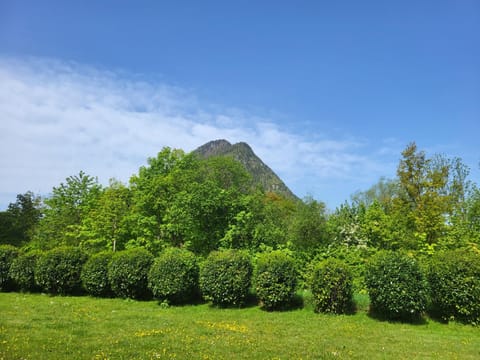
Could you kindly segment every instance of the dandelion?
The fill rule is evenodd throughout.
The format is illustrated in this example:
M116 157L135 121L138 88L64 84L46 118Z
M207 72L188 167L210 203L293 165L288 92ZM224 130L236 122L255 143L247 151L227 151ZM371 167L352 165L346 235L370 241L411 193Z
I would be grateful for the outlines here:
M137 337L142 337L158 335L164 334L171 331L168 329L150 329L152 330L138 331L133 334Z

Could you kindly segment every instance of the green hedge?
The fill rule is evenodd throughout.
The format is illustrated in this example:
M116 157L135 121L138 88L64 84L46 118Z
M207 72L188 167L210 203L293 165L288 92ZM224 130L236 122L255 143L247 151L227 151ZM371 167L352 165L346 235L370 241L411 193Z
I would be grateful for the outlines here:
M419 318L426 308L428 295L428 287L424 276L417 261L413 258L404 253L391 251L382 251L375 255L367 265L365 281L369 294L371 302L371 309L374 313L386 318L394 320L414 320Z
M470 249L468 250L457 250L441 252L434 255L428 268L427 277L430 285L431 309L433 314L440 317L444 320L454 320L479 325L480 323L480 254Z
M342 314L354 311L353 294L353 281L351 271L344 261L333 258L312 264L311 285L312 298L315 312Z
M153 255L145 249L141 248L135 248L115 253L108 267L108 278L112 289L115 295L122 298L143 299L149 298L152 295L147 286L147 279L148 273L153 262Z
M171 303L186 303L192 300L198 293L198 286L199 270L195 255L191 252L187 250L176 248L168 248L162 252L158 258L156 258L148 274L148 286L155 297L161 300L166 300Z
M81 249L73 247L59 247L51 250L39 256L35 266L35 283L44 291L51 294L74 295L82 293L81 279L80 276L83 264L87 261L87 255Z
M114 295L108 279L108 267L114 253L110 251L104 251L96 254L89 258L89 260L83 265L81 276L82 284L87 293L93 296L100 297L108 297Z
M205 300L212 301L213 304L221 306L240 306L244 304L247 299L251 282L252 268L250 258L246 252L231 249L231 250L215 251L211 252L202 265L200 271L200 289Z
M7 291L14 290L14 282L11 277L9 271L10 273L10 268L13 261L18 255L19 252L17 248L11 245L0 245L0 291Z
M259 254L257 258L255 273L255 288L257 296L263 308L267 310L283 309L291 306L295 297L297 282L297 272L294 259L284 252L278 250Z
M34 276L35 272L35 268L37 260L42 254L42 252L36 250L21 254L16 258L13 261L10 268L10 275L14 282L17 288L21 291L30 292L34 292L40 290L38 286L36 285Z

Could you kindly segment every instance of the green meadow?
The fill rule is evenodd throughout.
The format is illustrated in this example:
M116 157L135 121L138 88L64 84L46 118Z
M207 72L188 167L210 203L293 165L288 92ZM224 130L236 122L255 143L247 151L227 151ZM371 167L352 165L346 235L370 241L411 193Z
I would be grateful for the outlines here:
M206 304L172 307L164 306L155 301L139 301L116 299L99 299L88 297L55 297L39 294L0 293L0 359L209 359L451 359L480 359L480 328L454 323L444 324L428 319L418 324L393 323L371 318L367 313L368 299L364 296L356 297L359 308L355 315L333 315L315 314L308 304L302 309L280 312L267 312L254 305L241 309L219 309Z

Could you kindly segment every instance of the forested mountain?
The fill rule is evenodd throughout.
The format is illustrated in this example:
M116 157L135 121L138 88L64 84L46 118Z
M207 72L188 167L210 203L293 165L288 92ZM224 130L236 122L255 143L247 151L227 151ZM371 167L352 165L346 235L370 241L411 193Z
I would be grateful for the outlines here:
M240 142L232 145L231 143L223 139L211 141L197 148L194 152L204 158L219 156L229 156L240 162L244 166L248 173L252 176L254 184L259 184L264 191L276 193L294 200L299 200L296 196L285 184L273 170L269 167L256 155L248 144L244 142Z

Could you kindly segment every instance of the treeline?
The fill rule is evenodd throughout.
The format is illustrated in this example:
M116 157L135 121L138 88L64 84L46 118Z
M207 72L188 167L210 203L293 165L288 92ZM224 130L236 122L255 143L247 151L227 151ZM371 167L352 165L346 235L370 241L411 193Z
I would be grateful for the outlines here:
M241 164L229 157L219 157L200 159L181 150L164 149L131 177L128 185L112 179L108 186L102 187L95 178L84 173L68 177L65 182L53 188L51 195L42 199L30 192L18 195L16 203L11 203L6 211L0 212L0 243L33 249L47 250L60 246L78 246L90 253L106 250L114 251L143 246L155 255L168 246L181 247L203 255L220 248L246 249L254 252L266 247L283 248L302 252L309 257L342 249L361 249L371 252L382 249L393 250L400 249L431 253L439 250L478 246L480 242L480 189L468 179L469 170L459 158L449 159L439 154L429 158L412 143L404 150L394 179L382 179L370 189L353 195L351 200L329 213L323 203L311 198L298 201L263 191L252 179Z
M441 155L428 156L412 142L402 152L395 179L382 179L366 191L353 194L352 199L330 213L321 201L310 198L299 201L265 191L255 183L242 165L230 157L199 158L194 154L168 148L164 149L131 177L128 185L112 179L108 186L101 186L96 178L81 172L53 189L51 195L43 199L30 192L17 196L17 201L0 214L0 243L12 245L24 252L47 251L67 246L77 248L90 257L105 251L112 253L141 248L146 250L155 258L171 248L191 251L197 258L204 259L214 251L232 249L246 251L252 257L277 250L288 253L294 260L300 287L306 287L312 274L310 264L333 258L343 260L352 272L354 291L367 291L367 262L381 251L404 252L421 263L446 251L460 250L478 257L480 240L480 189L469 178L469 169L457 158L451 159Z

